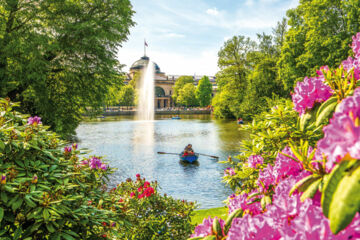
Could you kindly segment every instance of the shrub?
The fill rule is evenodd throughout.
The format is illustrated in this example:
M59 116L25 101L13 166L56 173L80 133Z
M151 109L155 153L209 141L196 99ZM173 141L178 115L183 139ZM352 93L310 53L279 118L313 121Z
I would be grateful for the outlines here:
M353 39L354 59L350 57L337 69L321 68L317 73L317 77L305 78L304 82L298 82L292 97L293 103L286 101L276 105L268 112L258 115L250 126L245 127L251 134L251 140L242 142L243 153L235 160L230 158L226 163L232 167L225 172L224 180L235 190L235 194L228 197L229 215L223 226L219 227L219 220L214 220L212 225L205 224L198 226L193 237L197 239L242 239L355 239L360 237L360 105L360 32Z
M48 127L43 126L39 117L29 117L20 114L12 109L17 105L0 98L0 238L5 239L130 239L136 239L138 235L143 239L177 239L186 238L191 231L190 216L194 205L160 195L157 191L157 184L153 183L145 189L144 199L132 199L126 189L142 184L143 179L132 183L122 183L117 188L107 191L108 176L115 170L107 165L101 157L94 156L86 157L77 149L77 145L67 146L58 137L55 133L48 131Z

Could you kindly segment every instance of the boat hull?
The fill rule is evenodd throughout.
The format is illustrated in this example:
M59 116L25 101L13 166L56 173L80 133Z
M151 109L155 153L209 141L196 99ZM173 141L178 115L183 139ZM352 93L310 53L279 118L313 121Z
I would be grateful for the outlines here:
M182 152L180 155L179 153L180 160L188 163L193 163L197 161L199 156L198 154L183 156Z

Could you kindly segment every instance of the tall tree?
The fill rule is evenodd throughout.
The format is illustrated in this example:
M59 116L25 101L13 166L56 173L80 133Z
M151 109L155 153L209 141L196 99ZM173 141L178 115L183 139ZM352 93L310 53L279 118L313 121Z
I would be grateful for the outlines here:
M198 102L195 93L196 89L193 83L186 83L183 88L181 88L178 94L177 103L179 104L187 107L192 106L197 106L198 104Z
M57 0L31 0L27 1L19 0L0 0L0 96L8 96L13 100L22 102L21 107L23 111L42 116L44 123L51 125L52 129L65 136L73 133L81 118L81 114L89 107L96 109L104 103L110 86L121 83L119 64L116 58L117 50L126 39L129 33L129 28L135 24L132 20L133 11L129 0L90 1L86 0L73 1Z
M360 31L360 1L356 0L349 0L345 1L337 0L325 0L319 1L301 0L297 8L289 10L287 13L289 29L285 36L280 59L278 63L279 69L279 76L283 81L286 88L289 92L293 88L296 82L301 80L306 76L310 76L315 73L318 68L323 65L328 65L334 67L339 65L342 60L346 59L350 52L351 36Z
M218 65L220 70L216 75L216 80L218 87L218 92L219 96L214 98L212 105L213 105L218 116L225 117L232 117L236 116L246 92L247 82L247 75L252 68L252 62L248 60L249 54L255 51L256 47L256 43L249 38L245 38L244 36L234 36L233 38L225 42L223 47L220 50L218 54ZM226 111L221 112L221 108ZM223 99L219 102L219 98ZM226 103L221 101L226 100Z
M211 101L212 93L212 85L208 77L207 76L203 76L199 81L198 85L196 89L196 97L200 106L203 107L210 105Z
M135 104L135 90L132 85L129 84L122 87L119 93L118 100L119 98L119 104L123 106L134 106Z
M175 103L179 102L177 100L177 99L179 95L180 90L186 85L184 84L190 83L194 84L194 80L192 76L180 76L176 81L174 86L173 87L173 92L172 97Z

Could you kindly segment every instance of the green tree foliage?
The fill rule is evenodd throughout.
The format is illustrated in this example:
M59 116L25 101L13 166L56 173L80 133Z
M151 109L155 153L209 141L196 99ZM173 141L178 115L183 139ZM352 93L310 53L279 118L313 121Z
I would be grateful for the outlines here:
M208 77L207 76L203 76L199 81L198 85L196 89L196 97L200 106L203 107L210 105L211 101L212 93L212 85Z
M338 66L350 53L351 36L360 31L360 2L357 0L341 1L339 0L335 1L331 0L317 1L302 0L297 8L289 10L287 13L289 29L285 36L280 59L278 63L279 69L279 76L282 80L288 92L292 89L296 82L302 80L304 76L313 76L318 68L323 65L327 65L331 67Z
M119 102L117 103L123 106L134 106L135 104L135 90L132 85L128 84L128 85L123 86L120 91L118 96Z
M7 96L16 101L20 101L22 111L42 116L45 123L51 126L53 130L65 136L73 133L81 118L81 113L89 107L94 110L104 103L110 86L119 82L119 64L116 58L117 49L126 40L129 33L129 27L134 25L132 19L133 11L129 0L91 1L84 0L76 1L48 0L38 1L0 0L0 96Z
M217 116L222 117L232 117L236 116L238 111L239 111L240 105L244 97L247 85L247 74L250 70L250 65L248 61L249 53L255 50L256 44L255 42L243 36L234 36L233 38L225 42L223 47L220 50L218 54L218 65L220 70L216 75L216 79L218 87L218 93L221 96L215 96L212 105L214 106L214 110Z
M196 92L196 88L193 83L186 83L180 90L178 94L177 100L177 104L179 104L187 107L190 106L197 106L198 104L198 103L195 92Z
M173 87L173 92L172 97L175 103L179 102L178 101L177 98L179 97L179 93L182 88L188 83L192 83L192 85L194 81L192 76L180 76L176 81L174 86Z

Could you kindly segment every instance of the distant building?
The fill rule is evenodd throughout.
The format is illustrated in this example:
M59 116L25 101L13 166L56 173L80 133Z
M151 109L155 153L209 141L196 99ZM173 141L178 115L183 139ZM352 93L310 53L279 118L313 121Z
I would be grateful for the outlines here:
M154 62L155 68L155 108L164 108L173 107L174 105L173 98L172 100L173 89L172 89L176 81L181 75L167 75L163 72L161 72L160 67ZM143 70L145 66L149 63L149 57L143 56L138 60L133 63L127 76L125 83L126 84L134 78L135 73ZM217 87L216 82L214 76L208 76L210 81L213 86L213 95L215 94ZM204 75L194 75L194 85L197 86L199 81Z

